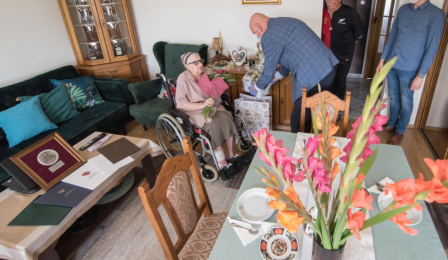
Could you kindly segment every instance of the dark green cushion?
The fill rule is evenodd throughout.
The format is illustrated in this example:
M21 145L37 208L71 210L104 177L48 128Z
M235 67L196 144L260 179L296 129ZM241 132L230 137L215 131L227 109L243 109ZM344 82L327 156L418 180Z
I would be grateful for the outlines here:
M129 112L140 124L154 127L159 116L163 113L167 113L167 109L170 105L170 103L158 98L154 99L138 105L136 104L129 106Z
M94 83L94 79L92 75L88 76L75 78L71 79L61 80L49 79L55 88L60 87L65 87L68 91L74 103L77 110L79 111L84 109L90 107L101 104L105 101L101 97Z
M56 124L59 124L70 119L75 117L79 115L79 113L75 107L72 101L68 92L65 88L60 88L58 87L49 92L40 94L38 95L43 109L46 114L51 121ZM21 102L25 102L34 97L32 96L23 96L19 98Z

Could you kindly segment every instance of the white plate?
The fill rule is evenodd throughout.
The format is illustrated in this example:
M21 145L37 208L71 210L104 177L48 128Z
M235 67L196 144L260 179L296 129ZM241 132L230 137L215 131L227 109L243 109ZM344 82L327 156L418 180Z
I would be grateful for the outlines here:
M271 200L266 193L264 188L253 188L246 191L238 197L237 206L237 211L240 216L244 219L251 222L257 222L265 220L273 214L275 210L270 208L267 203Z
M416 225L422 221L423 217L423 213L422 211L418 211L414 208L410 209L411 210L406 211L407 215L407 218L411 220L413 222L412 223L407 225L407 226L411 226ZM392 195L389 191L389 195L385 195L383 191L379 196L378 199L378 205L381 211L382 210L386 208L392 203L393 199Z

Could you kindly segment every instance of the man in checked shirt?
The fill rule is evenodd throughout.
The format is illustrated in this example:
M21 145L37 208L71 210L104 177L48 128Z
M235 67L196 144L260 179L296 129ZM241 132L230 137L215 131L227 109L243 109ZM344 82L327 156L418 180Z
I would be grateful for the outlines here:
M388 144L397 145L402 141L404 133L409 122L413 109L413 93L422 87L423 81L434 59L444 27L446 16L442 10L434 5L428 0L409 0L410 3L401 6L397 14L382 54L381 59L377 67L377 73L383 66L386 61L398 55L397 61L387 76L388 88L388 93L390 101L390 116L387 124L383 125L383 131L390 132L394 132L394 134L388 142Z
M316 34L303 22L297 19L284 17L275 18L271 18L259 13L254 13L251 18L249 25L251 31L261 43L265 58L264 69L257 82L249 90L252 95L256 95L258 91L263 90L273 81L279 80L291 72L293 79L293 85L292 98L294 105L291 115L291 133L297 133L300 129L300 123L302 92L302 88L306 87L308 91L306 96L311 96L318 92L317 84L320 83L323 90L328 90L333 82L336 74L336 65L339 61ZM305 122L305 132L309 132L311 128L311 112L307 109ZM279 63L281 66L280 71L275 72Z

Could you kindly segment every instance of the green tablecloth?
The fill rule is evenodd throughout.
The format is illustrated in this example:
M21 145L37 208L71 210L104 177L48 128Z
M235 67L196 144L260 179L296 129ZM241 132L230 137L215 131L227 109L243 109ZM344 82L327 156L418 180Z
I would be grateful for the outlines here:
M390 221L386 221L373 227L373 234L375 250L375 255L377 260L402 259L447 259L444 251L426 206L423 204L424 209L422 222L413 227L420 232L415 236L411 236L401 231L398 226ZM379 145L379 152L376 160L365 180L366 187L370 187L385 177L388 177L395 181L407 178L414 177L401 146ZM226 220L209 258L210 260L225 259L262 259L258 247L259 238L246 246L243 245L235 232ZM251 188L260 187L265 187L260 175L256 173L253 167L254 165L259 167L264 166L269 169L267 165L259 159L258 154L256 154L232 206L229 212L229 216L239 217L235 205L238 198L243 192ZM282 132L270 131L278 139L282 139L285 147L289 148L291 153L293 152L296 138L296 134ZM380 212L376 202L378 195L373 193L374 202L372 204L374 211L370 213L372 217ZM275 213L266 221L276 222Z

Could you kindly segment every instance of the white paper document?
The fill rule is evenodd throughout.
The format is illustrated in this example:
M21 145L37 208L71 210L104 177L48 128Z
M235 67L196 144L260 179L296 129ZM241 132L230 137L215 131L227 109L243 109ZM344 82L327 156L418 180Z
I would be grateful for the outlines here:
M114 164L107 159L104 155L101 154L97 156L88 160L89 164L90 163L105 176L109 176L120 168L130 163L135 160L133 158L129 156Z
M93 190L97 187L109 177L102 174L93 165L88 162L86 163L73 172L61 181L63 182L71 184L92 190Z

